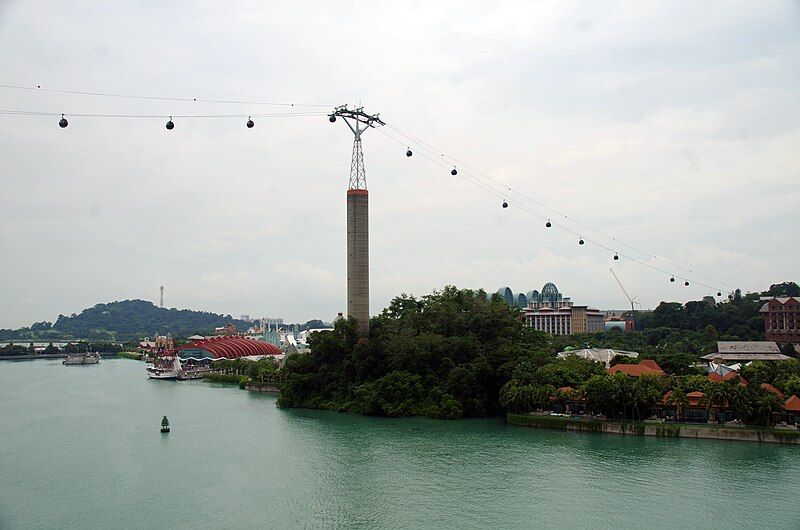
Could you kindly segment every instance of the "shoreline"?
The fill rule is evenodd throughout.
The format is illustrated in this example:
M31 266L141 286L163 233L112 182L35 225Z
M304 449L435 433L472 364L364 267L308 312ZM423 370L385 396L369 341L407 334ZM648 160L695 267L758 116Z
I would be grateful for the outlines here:
M650 436L664 438L678 438L724 440L800 445L800 430L780 429L768 427L731 427L702 424L668 423L652 423L640 421L631 421L627 422L600 420L583 420L552 416L509 413L506 416L506 422L511 425L544 429L577 431L589 433L604 433L639 436Z

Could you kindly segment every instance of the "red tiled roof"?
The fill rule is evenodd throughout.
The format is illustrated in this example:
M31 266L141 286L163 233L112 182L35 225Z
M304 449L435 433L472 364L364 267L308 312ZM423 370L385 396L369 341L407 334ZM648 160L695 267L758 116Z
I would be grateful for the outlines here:
M687 394L689 401L690 406L697 406L699 403L705 396L704 392L695 391Z
M232 336L224 336L193 342L178 348L176 351L187 349L201 349L210 353L216 358L236 358L245 356L266 355L278 355L282 352L275 346L258 340Z
M747 386L748 383L747 380L739 375L738 372L732 372L729 372L723 376L723 380L727 381L731 381L737 377L739 377L739 384L742 386Z
M715 372L710 373L708 377L712 382L716 383L720 383L726 381L731 381L737 377L739 377L739 386L747 386L748 383L746 379L740 376L738 372L732 371L722 376L719 373Z
M782 392L772 385L768 383L762 383L760 386L761 388L774 393L780 397L782 399L784 399L784 395Z
M657 375L662 376L666 374L654 360L644 360L637 364L618 364L608 369L608 374L614 374L620 372L634 377L644 375Z
M574 391L575 390L571 387L569 386L566 386L558 388L558 392L565 393L570 393Z
M688 397L689 406L698 406L700 400L704 398L705 394L701 392L697 391L693 391L686 394L687 399ZM662 400L662 404L669 404L669 399L672 394L671 390L664 395Z
M788 398L784 404L784 410L791 412L800 412L800 398L793 394L790 398Z

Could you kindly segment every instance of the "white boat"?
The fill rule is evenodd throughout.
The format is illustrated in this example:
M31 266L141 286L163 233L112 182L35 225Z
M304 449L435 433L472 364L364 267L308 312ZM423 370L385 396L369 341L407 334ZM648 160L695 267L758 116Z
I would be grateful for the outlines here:
M77 365L98 364L100 359L99 354L95 353L88 353L83 354L69 354L62 362L63 365Z
M146 371L149 378L156 379L173 380L177 379L181 371L181 364L179 358L176 355L170 367L167 362L160 363L154 362L152 366L147 366Z

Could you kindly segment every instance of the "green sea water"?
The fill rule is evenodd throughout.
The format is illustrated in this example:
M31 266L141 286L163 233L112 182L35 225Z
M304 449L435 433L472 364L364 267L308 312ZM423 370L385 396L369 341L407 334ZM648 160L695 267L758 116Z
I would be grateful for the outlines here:
M112 359L95 366L62 366L59 361L0 362L0 528L356 528L800 528L800 447L701 440L675 440L559 432L507 426L500 420L439 421L420 419L380 419L326 412L277 409L274 397L202 381L184 382L147 380L142 362ZM162 415L168 415L173 430L168 436L158 433Z

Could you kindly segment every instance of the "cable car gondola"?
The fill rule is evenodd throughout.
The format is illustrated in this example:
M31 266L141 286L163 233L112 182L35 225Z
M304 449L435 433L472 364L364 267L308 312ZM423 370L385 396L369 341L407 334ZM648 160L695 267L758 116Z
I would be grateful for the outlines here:
M166 128L167 130L171 130L174 129L174 124L172 120L172 119L171 115L170 118L168 122L166 124Z
M616 252L615 255L613 257L614 260L619 260L619 256Z
M456 168L454 167L451 171L451 175L455 176L458 173Z
M407 151L406 150L406 155L407 157L411 157L413 153L412 152L409 147Z
M579 245L584 245L584 241L581 237L579 240Z
M502 203L502 208L506 208L508 207L508 203L504 200Z
M548 219L545 225L548 228L550 228L552 225L549 219Z
M252 128L254 127L254 123L250 116L249 118L248 116L248 120L246 123L246 127L248 128Z
M336 116L334 115L330 115L329 117L329 121L332 123L336 121Z
M62 113L61 118L58 123L60 128L66 128L68 125L68 121L64 116Z

